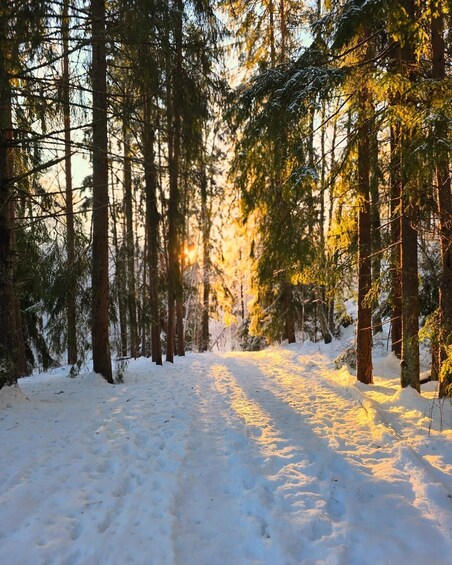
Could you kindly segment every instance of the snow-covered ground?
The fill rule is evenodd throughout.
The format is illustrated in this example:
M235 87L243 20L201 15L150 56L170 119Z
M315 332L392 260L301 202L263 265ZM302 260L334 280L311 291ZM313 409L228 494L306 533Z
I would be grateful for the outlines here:
M260 353L193 354L160 368L143 359L130 363L123 384L110 386L93 373L70 379L64 369L20 381L24 395L0 392L0 563L7 565L66 564L236 565L249 564L290 565L322 563L335 564L449 564L452 556L452 412L450 403L436 403L431 383L422 397L411 390L399 390L397 361L390 358L375 360L376 384L370 388L359 384L346 370L332 371L334 348L309 343L269 349Z

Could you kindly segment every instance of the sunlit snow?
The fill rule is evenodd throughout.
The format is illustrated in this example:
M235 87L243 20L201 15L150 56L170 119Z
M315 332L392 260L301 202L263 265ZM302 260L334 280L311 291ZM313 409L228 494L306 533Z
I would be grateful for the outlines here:
M434 384L425 385L422 397L412 390L399 391L398 361L390 356L375 360L375 386L360 385L346 369L334 371L331 362L335 347L309 343L268 349L260 353L193 354L160 368L143 359L129 362L124 384L111 386L92 373L69 379L67 368L21 380L21 392L0 391L0 448L3 460L0 481L0 562L8 565L71 564L239 565L244 564L292 565L305 564L447 564L452 554L452 411L450 403L434 401Z

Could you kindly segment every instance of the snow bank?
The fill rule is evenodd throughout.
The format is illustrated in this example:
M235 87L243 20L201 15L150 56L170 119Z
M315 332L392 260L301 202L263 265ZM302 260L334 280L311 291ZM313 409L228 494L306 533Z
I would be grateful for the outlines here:
M17 404L28 401L28 399L25 395L22 390L19 386L4 386L0 391L0 410L8 408L14 408Z

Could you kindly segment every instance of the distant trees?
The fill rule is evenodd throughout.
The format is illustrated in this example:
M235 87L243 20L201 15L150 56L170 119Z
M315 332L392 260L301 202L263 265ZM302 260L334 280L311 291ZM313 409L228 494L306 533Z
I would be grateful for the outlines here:
M314 205L312 190L316 182L311 165L316 156L308 134L313 113L308 107L305 120L299 122L296 129L291 129L291 119L284 105L270 104L264 106L260 115L254 111L262 108L266 96L285 66L285 62L296 48L296 36L303 12L303 3L284 0L280 2L258 2L254 9L246 2L233 2L227 5L237 27L237 36L242 39L239 58L246 68L255 73L255 79L232 111L233 128L244 128L238 136L232 168L235 181L242 191L245 216L253 215L257 221L256 256L256 289L257 297L252 313L251 327L271 339L288 339L290 343L295 341L295 310L301 308L299 290L294 279L300 270L300 264L309 265L319 238L317 211L307 212L306 207ZM322 306L319 310L323 336L327 340L331 340ZM314 287L308 291L317 297L322 294ZM291 159L294 151L298 159Z

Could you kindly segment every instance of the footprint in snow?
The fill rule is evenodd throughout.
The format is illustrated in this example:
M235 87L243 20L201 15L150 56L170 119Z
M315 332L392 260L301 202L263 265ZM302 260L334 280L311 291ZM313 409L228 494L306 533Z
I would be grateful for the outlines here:
M334 520L338 520L342 518L345 513L345 508L343 503L339 499L332 497L329 498L326 509L328 513L332 518Z
M74 525L71 532L71 536L70 536L72 541L76 541L81 536L83 529L81 523L78 523Z

